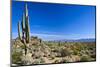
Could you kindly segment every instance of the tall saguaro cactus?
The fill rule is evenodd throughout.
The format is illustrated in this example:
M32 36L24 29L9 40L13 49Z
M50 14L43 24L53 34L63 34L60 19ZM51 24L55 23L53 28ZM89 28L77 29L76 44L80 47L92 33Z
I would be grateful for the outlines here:
M30 32L29 19L27 6L26 4L25 9L25 14L23 13L22 21L20 23L20 21L18 23L18 34L20 41L24 44L25 48L25 56L27 53L27 46L30 41ZM21 23L21 27L20 29L20 25L20 24ZM22 29L21 31L21 28L23 28Z

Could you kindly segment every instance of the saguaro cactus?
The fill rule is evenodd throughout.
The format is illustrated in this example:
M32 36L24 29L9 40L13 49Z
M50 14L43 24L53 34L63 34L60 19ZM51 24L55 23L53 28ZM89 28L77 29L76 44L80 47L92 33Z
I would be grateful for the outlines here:
M20 41L24 44L25 48L25 56L27 53L27 45L29 44L30 40L30 33L29 20L28 12L27 5L25 7L25 15L23 12L22 22L19 21L18 24L18 34ZM20 22L21 24L21 28L20 27ZM22 31L21 29L22 28Z

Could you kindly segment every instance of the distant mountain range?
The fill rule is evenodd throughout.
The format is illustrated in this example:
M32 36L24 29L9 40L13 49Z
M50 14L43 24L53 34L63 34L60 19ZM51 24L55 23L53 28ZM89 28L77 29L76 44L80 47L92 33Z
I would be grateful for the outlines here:
M89 38L87 39L67 39L55 40L49 40L47 41L58 42L96 42L96 39L94 38ZM18 39L17 37L16 39L12 39L12 42L16 40L17 39Z
M73 39L69 39L57 40L52 40L56 42L57 42L61 41L59 42L95 42L97 40L93 38L90 39L79 39L75 40Z

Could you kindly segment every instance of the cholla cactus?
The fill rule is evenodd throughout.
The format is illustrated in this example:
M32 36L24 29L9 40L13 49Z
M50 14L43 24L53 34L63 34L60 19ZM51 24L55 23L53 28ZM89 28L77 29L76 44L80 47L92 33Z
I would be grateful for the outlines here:
M23 12L23 15L22 22L19 21L18 24L18 35L20 40L25 46L25 56L27 53L27 45L30 41L30 33L29 20L28 12L27 5L25 7L25 15ZM20 22L21 24L21 28L20 27ZM22 31L21 29L22 28Z

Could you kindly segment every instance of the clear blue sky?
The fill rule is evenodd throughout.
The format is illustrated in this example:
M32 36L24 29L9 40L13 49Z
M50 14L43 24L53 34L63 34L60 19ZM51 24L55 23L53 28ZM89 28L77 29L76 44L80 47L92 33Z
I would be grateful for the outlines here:
M95 6L88 6L76 5L60 4L41 3L33 2L25 2L13 1L12 4L12 38L14 38L18 37L17 24L19 20L22 20L22 15L24 11L25 5L26 3L28 7L29 17L29 19L31 35L35 36L39 36L38 37L43 39L44 40L49 40L66 39L72 39L89 38L95 38Z

